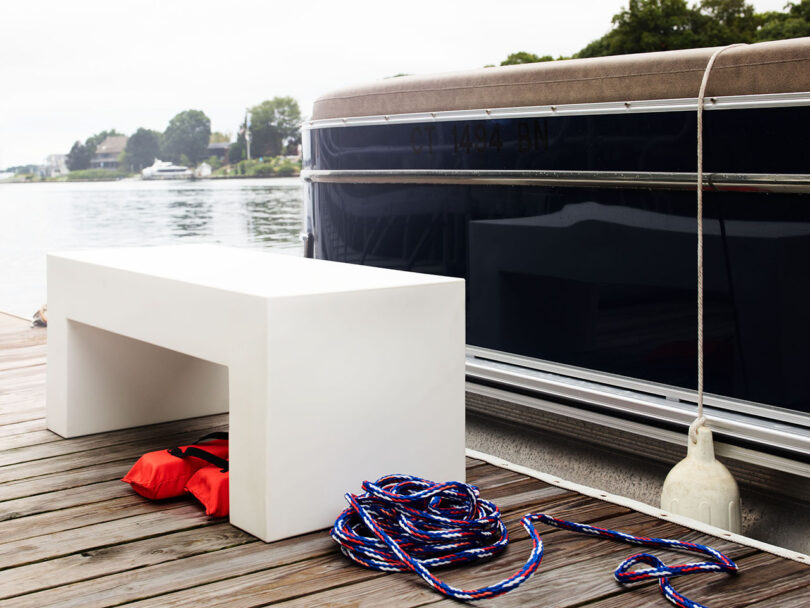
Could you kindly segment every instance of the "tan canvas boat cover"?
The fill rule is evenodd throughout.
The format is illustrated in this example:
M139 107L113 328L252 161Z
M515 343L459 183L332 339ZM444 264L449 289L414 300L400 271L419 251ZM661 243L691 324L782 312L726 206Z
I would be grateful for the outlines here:
M657 99L696 98L706 63L716 48L705 48L585 59L577 59L491 68L431 75L393 78L329 93L315 100L312 119L320 119L399 114L403 113ZM713 68L707 91L708 96L801 92L810 91L810 37L741 46L729 49L719 56Z

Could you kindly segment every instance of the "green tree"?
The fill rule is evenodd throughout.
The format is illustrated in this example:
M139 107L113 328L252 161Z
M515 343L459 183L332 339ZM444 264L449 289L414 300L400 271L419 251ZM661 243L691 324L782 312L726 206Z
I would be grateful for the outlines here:
M504 60L500 64L501 66L533 63L542 62L553 61L553 57L549 55L542 56L542 57L535 54L523 51L512 53Z
M95 152L95 147L91 150L88 146L78 141L76 141L67 155L66 160L66 166L70 171L74 171L88 169L90 166L90 162Z
M741 42L752 42L756 39L757 31L762 21L762 16L755 14L752 6L743 0L702 0L699 10L693 17L693 29L697 35L699 45L704 47L725 45Z
M799 4L788 3L786 13L772 12L759 14L754 12L754 7L743 0L702 0L699 5L688 6L685 0L630 0L628 8L613 16L613 29L602 37L592 42L579 52L575 57L587 57L690 48L718 46L741 42L749 43L753 42L806 36L810 35L810 0L801 0Z
M239 136L236 142L229 147L226 160L228 164L234 164L246 158L246 145L244 136Z
M231 137L230 134L218 132L212 132L209 139L209 143L226 143L231 141Z
M96 152L97 146L109 136L118 135L123 135L114 129L99 132L87 138L84 144L78 141L74 143L66 159L66 165L70 171L82 170L90 168L90 163Z
M251 157L270 156L276 156L282 153L286 147L300 143L301 139L300 131L301 115L300 108L296 100L291 97L274 97L273 99L265 101L250 109L251 119Z
M159 155L161 134L159 132L143 128L140 128L128 139L124 153L123 164L128 167L133 171L139 171L145 167L150 166Z
M172 161L179 161L182 154L186 155L192 163L196 163L205 158L207 146L209 142L211 133L210 126L210 119L200 110L188 110L178 114L172 118L163 136L161 151L161 155Z
M694 31L694 23L699 14L698 10L688 6L685 0L630 0L628 8L615 15L612 20L613 29L601 38L591 43L574 56L587 57L691 48L699 46L698 37Z
M756 41L775 40L810 36L810 0L802 0L797 4L790 2L786 7L788 9L786 13L770 12L762 15L762 24L756 35Z
M124 134L118 132L114 129L108 129L110 130L105 130L88 137L85 143L85 146L91 149L94 155L98 145L102 143L108 136L119 136Z
M243 120L239 127L236 141L229 147L226 162L229 164L235 164L246 158L246 137L247 121Z
M755 13L753 6L744 0L704 0L690 7L685 0L629 0L628 7L612 17L613 29L577 53L573 57L590 57L680 49L719 46L742 42L747 43L810 36L810 0L787 3L785 12ZM510 54L500 65L507 65L553 60L549 55L541 57L527 51Z

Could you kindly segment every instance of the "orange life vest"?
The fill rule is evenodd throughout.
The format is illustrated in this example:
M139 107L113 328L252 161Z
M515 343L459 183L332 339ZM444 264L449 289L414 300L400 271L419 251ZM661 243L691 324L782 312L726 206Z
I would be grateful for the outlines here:
M191 445L151 452L143 455L123 478L122 481L129 483L138 494L153 500L180 496L186 492L186 485L198 470L211 464L207 457L220 458L227 466L228 450L227 433L212 433L201 438Z

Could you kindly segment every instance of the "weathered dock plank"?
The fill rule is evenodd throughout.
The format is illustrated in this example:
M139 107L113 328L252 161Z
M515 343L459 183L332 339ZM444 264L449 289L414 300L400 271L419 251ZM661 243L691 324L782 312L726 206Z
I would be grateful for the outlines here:
M172 593L129 604L138 608L155 607L178 608L196 606L226 606L236 608L246 608L276 603L291 598L308 595L326 587L339 588L350 582L384 578L381 573L367 570L360 571L353 565L345 561L339 561L330 555L225 580L180 592ZM378 606L391 604L389 600L378 598Z
M780 607L790 605L788 601L793 595L785 596L793 591L806 592L810 584L810 569L806 566L765 553L751 551L749 555L736 557L740 571L737 575L707 574L679 579L673 579L673 584L678 592L701 604L718 605L730 608L748 606L772 605ZM661 596L655 584L634 591L630 587L624 595L586 604L590 608L620 608L628 605L632 598L632 606L640 608L653 608L661 605Z
M37 419L16 423L12 423L4 425L0 425L0 443L4 443L6 437L15 437L26 434L30 432L45 430L46 426L45 420L42 417Z
M396 605L417 605L403 602L408 590L415 585L419 592L418 602L432 601L439 598L416 577L411 580L395 575L389 584L389 576L353 566L333 548L330 557L325 557L322 562L306 564L314 567L310 570L302 569L302 564L293 564L283 567L230 578L212 584L200 586L139 602L136 606L192 606L196 601L196 605L213 606L226 602L230 606L257 606L299 597L304 604L315 605L317 599L308 594L316 592L323 596L325 604L341 605L342 590L350 589L348 603L353 605L359 599L352 585L358 585L361 592L367 584L377 591L377 585L395 584L390 600L380 599L390 597L383 593L373 593L372 605L381 605L391 601ZM602 507L593 511L596 516L624 511L620 506L597 503ZM509 549L514 553L524 548L528 553L529 541L523 540L516 549ZM515 533L517 522L510 522L509 527ZM541 505L529 503L525 507L530 509Z
M170 499L164 502L154 502L146 500L126 488L123 496L106 500L28 516L10 518L0 522L0 552L4 545L21 540L84 527L142 514L162 511L170 507L172 503L178 503L178 499ZM182 503L187 505L187 499L183 498Z
M211 525L217 521L206 516L198 506L185 501L181 503L174 503L156 511L132 515L123 518L109 520L78 528L69 528L43 535L27 538L21 541L0 544L0 568L8 568L88 550L187 529Z
M12 519L22 518L83 505L89 505L126 496L134 496L131 488L117 479L48 492L0 502L0 522Z
M45 406L34 406L16 411L12 410L4 413L0 413L0 425L15 424L25 422L29 422L41 419L45 416Z
M2 510L4 501L72 488L82 487L90 484L119 479L125 475L133 463L131 459L96 465L73 470L14 481L0 484L0 517L2 517Z
M0 449L0 467L11 464L16 464L95 449L106 449L113 445L128 444L152 440L165 440L171 435L181 435L196 438L214 428L227 428L227 414L185 420L181 423L171 422L120 431L90 435L68 439L62 439L57 435L48 431L44 435L41 441L30 445L11 446L3 442L3 449Z
M805 608L810 605L810 585L806 584L802 589L792 590L782 594L755 601L753 603L747 604L747 608Z
M414 574L385 574L356 566L341 554L325 530L266 545L220 519L208 518L190 497L152 503L136 495L119 480L141 453L188 442L207 432L227 428L227 414L63 440L44 428L45 331L0 314L0 606L8 608L136 606L140 607L227 606L444 606L459 605L433 592ZM714 545L739 561L742 571L738 576L704 574L675 581L677 589L708 605L796 608L810 604L810 568L722 539L714 538L500 468L468 458L466 479L479 487L483 496L498 503L513 541L505 552L495 559L465 567L442 570L439 574L452 584L472 589L510 575L526 560L531 544L518 521L525 512L542 511L561 517L647 535L666 536ZM573 607L666 606L655 584L621 587L613 581L612 570L637 547L553 529L540 529L547 551L537 574L516 591L480 604L495 607L534 605ZM685 555L655 550L668 561L683 561Z
M52 442L58 442L62 439L53 432L46 430L36 430L7 435L0 435L0 457L9 450Z
M220 523L204 528L197 528L98 549L84 551L3 571L3 575L0 579L0 599L30 594L49 589L50 591L26 598L17 603L32 605L53 605L63 597L68 600L73 594L58 587L74 585L70 589L81 592L75 597L87 602L94 594L105 597L105 590L114 589L122 584L122 578L132 579L131 575L110 579L111 575L174 561L193 556L217 552L240 545L258 542L255 538L226 523Z
M55 473L121 460L135 462L143 453L182 444L197 439L198 433L185 431L165 436L143 438L139 441L123 443L113 443L106 447L101 447L37 458L32 458L25 452L50 451L58 451L48 443L43 449L24 450L23 455L24 461L13 464L7 461L0 467L0 484ZM227 429L221 426L215 430Z
M245 544L203 553L182 559L178 559L67 585L20 597L8 602L9 607L27 607L48 606L92 608L116 605L150 597L156 598L159 606L166 594L187 590L193 595L198 587L227 580L252 573L276 570L286 565L301 564L305 567L309 561L328 555L334 560L336 549L334 543L325 534L312 534L270 544L255 541Z

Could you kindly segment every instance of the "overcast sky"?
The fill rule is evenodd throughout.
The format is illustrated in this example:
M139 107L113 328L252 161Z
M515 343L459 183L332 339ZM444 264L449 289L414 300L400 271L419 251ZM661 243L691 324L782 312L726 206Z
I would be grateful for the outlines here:
M173 115L187 109L201 109L211 118L213 130L234 133L246 107L276 96L292 95L307 116L316 97L333 89L402 73L427 73L468 69L501 62L511 52L523 50L542 55L569 55L610 30L612 16L627 5L627 0L502 0L498 3L475 0L411 0L407 2L361 1L183 0L34 0L0 5L0 167L43 162L47 154L68 152L73 142L110 127L131 135L139 126L163 131ZM787 0L753 0L757 11L782 10Z

